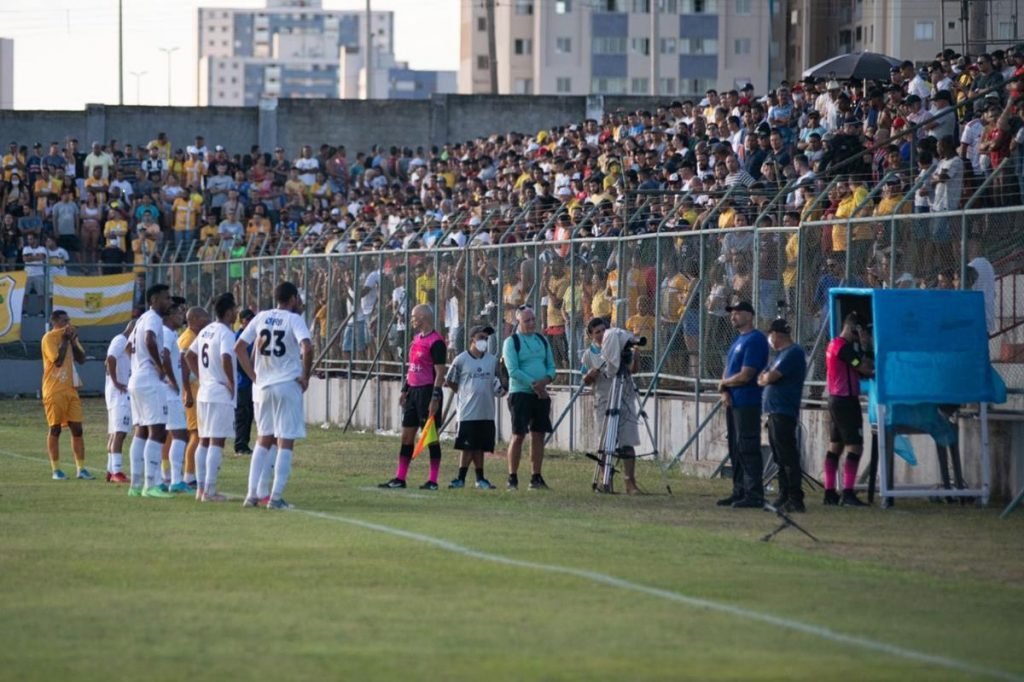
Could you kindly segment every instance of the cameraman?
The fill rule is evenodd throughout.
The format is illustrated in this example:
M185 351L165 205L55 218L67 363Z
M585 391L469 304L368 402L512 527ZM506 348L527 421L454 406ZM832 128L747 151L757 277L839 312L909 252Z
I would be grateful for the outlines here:
M610 403L612 384L617 368L611 368L602 352L606 333L609 329L607 322L601 316L590 320L586 330L592 344L581 354L583 383L594 388L594 404L598 423L603 424ZM632 380L627 375L624 382L619 409L617 452L622 457L626 494L636 494L640 492L636 484L635 471L635 446L640 444L637 408L637 397ZM623 348L620 361L627 364L630 372L637 370L637 355L634 351ZM602 432L597 435L602 444L606 434ZM612 352L621 353L617 348L609 348ZM616 333L621 334L625 331L616 329Z
M763 411L768 417L767 425L769 441L774 459L778 467L779 496L772 506L787 512L805 512L802 487L802 475L797 430L800 404L806 372L806 357L803 349L792 341L789 323L781 317L772 322L768 331L768 343L777 354L775 360L758 376L758 385L763 388Z

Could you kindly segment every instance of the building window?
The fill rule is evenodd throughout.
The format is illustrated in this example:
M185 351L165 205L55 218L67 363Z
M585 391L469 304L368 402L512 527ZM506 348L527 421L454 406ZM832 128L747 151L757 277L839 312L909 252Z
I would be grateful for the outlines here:
M626 0L598 0L593 7L595 12L626 12Z
M737 55L749 55L751 51L751 38L739 38L734 40L734 53Z
M686 14L710 14L717 13L718 9L717 4L717 0L680 0L681 4L681 13Z
M658 0L658 10L662 13L667 13L674 14L678 13L678 0Z
M528 55L532 54L532 39L514 39L514 53L517 55Z
M534 9L533 0L515 0L515 15L532 15Z
M556 80L556 92L560 94L566 94L571 93L571 79L567 77L557 77Z
M676 95L676 82L674 78L660 78L658 87L660 95Z
M631 92L634 94L647 94L649 91L649 79L644 77L631 78Z
M915 31L915 40L920 41L929 41L934 40L934 35L935 21L919 21L915 23L914 33Z
M649 38L632 38L630 41L630 51L637 54L648 55L650 54L650 42Z
M489 57L486 55L478 55L476 59L477 70L489 70Z
M591 91L595 94L620 95L627 93L627 78L593 78L592 81Z
M752 14L752 0L736 0L736 14L742 16L747 16Z
M677 46L676 39L674 38L661 38L659 41L659 50L661 54L675 54Z
M571 37L557 37L555 49L556 54L567 54L571 53Z
M650 13L650 0L632 0L631 5L631 11L634 13Z
M862 42L863 38L863 31L862 26L857 26L855 32L855 42Z
M679 84L679 95L704 95L708 89L715 86L714 82L710 79L680 79Z
M487 30L487 23L485 17L477 17L477 30L482 32Z
M572 5L571 0L556 0L555 6L555 10L556 14L567 14L571 12Z
M997 30L997 38L1000 40L1010 40L1014 39L1013 30L1014 25L1013 22L1001 22L998 23Z
M514 94L519 94L528 95L533 93L532 79L515 79L513 86L513 90Z
M595 36L592 40L592 50L593 54L617 55L622 55L626 53L627 39L624 37L615 37Z
M717 39L700 39L694 38L688 39L684 38L680 38L678 42L679 50L679 54L704 55L712 55L718 53Z

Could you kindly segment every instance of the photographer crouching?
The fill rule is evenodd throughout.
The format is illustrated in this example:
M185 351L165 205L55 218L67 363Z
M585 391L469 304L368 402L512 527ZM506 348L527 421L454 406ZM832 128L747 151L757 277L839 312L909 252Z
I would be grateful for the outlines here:
M640 445L638 399L631 374L637 369L638 360L633 345L644 345L645 339L636 337L627 330L609 327L604 318L596 317L587 324L587 332L591 343L581 356L584 385L593 386L595 412L602 427L598 435L607 466L612 466L611 459L614 452L622 459L626 494L639 494L635 476L635 446ZM607 446L609 421L607 417L609 409L618 410L617 437L613 451L609 452ZM621 396L618 405L612 405L614 383L617 373L622 382ZM598 474L600 479L610 481L602 467Z

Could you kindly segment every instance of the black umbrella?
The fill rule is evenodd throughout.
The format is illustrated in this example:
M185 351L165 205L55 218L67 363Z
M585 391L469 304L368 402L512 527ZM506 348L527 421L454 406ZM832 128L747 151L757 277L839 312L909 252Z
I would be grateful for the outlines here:
M808 69L803 73L803 77L821 77L842 80L853 78L864 80L885 81L889 79L891 67L900 65L903 61L882 54L869 52L859 52L836 56L826 60Z

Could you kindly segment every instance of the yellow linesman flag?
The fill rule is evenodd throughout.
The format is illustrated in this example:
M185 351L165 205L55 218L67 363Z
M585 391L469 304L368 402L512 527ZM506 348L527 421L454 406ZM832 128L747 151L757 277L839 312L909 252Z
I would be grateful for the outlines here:
M66 311L72 323L79 326L89 326L110 325L127 322L131 318L135 280L134 274L127 274L96 276L57 276L53 278L53 290L52 309Z
M21 321L27 277L24 272L9 272L0 274L0 344L5 343L16 342L21 339Z
M414 460L427 446L439 442L439 439L436 427L435 418L431 415L422 430L421 436L414 450L412 457Z

